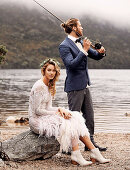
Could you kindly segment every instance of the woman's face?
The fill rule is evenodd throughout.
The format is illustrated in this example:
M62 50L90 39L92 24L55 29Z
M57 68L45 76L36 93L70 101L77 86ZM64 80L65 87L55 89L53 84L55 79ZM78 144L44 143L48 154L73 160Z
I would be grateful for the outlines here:
M46 67L45 72L45 77L49 80L55 79L54 78L56 74L56 70L54 65L50 64Z

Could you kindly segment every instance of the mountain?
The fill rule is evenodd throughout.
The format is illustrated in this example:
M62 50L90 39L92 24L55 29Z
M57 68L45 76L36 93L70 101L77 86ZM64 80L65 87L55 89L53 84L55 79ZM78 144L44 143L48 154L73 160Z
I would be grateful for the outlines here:
M6 45L7 49L8 49L8 53L6 57L6 62L0 68L39 68L39 63L45 59L45 58L50 57L56 58L60 61L63 68L63 64L59 56L58 46L66 36L63 30L60 26L60 22L58 21L52 16L46 12L42 11L42 12L35 9L29 9L23 6L2 4L0 7L0 44ZM84 16L83 15L80 19L84 29L84 34L89 38L94 40L98 39L101 41L107 52L107 56L103 59L97 62L89 58L89 68L125 69L130 69L130 51L129 47L130 43L130 33L128 30L118 29L114 27L108 23L103 24L97 21L97 19L92 18ZM64 15L63 18L67 18Z

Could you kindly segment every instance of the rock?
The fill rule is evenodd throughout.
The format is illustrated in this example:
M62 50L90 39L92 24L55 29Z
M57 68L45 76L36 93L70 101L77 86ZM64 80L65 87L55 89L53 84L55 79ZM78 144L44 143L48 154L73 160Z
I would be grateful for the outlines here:
M16 123L29 123L29 118L26 118L22 117L19 119L17 119L13 122Z
M44 159L49 158L53 156L58 153L60 149L60 145L58 141L53 137L49 137L49 138L45 136L40 136L39 138L39 135L32 132L33 131L28 130L28 131L22 133L10 139L3 142L2 143L2 150L9 159L9 160L14 161L21 161L34 160L39 158L43 158Z
M4 162L1 158L0 160L0 167L3 167L4 166Z
M22 118L17 118L14 116L9 116L6 120L5 122L8 123L23 123L28 124L29 122L29 118L21 117Z
M130 113L125 113L125 116L130 117Z
M1 125L6 122L2 120L0 120L0 125Z

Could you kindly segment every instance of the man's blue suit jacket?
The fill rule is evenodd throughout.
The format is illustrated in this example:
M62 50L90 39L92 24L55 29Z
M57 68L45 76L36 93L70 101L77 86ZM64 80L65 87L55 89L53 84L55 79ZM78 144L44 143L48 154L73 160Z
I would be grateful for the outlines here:
M67 78L66 76L65 85L65 92L75 91L76 90L81 90L86 88L87 84L90 85L90 81L88 71L88 57L93 58L91 59L99 60L103 58L103 55L102 55L95 50L91 48L90 48L88 52L88 56L87 56L81 51L79 49L73 41L67 37L66 38L62 43L61 43L59 47L60 57L61 57L66 68Z

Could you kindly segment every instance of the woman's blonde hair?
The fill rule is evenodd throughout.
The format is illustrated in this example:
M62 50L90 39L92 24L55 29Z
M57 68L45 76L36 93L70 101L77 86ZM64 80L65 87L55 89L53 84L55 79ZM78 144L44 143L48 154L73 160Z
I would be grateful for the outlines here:
M56 72L55 77L51 80L49 81L48 86L50 92L52 96L54 96L56 92L56 80L57 82L60 75L60 65L59 67L60 64L54 59L50 58L42 62L40 66L41 66L41 72L43 76L45 75L45 71L48 65L50 64L54 65Z

